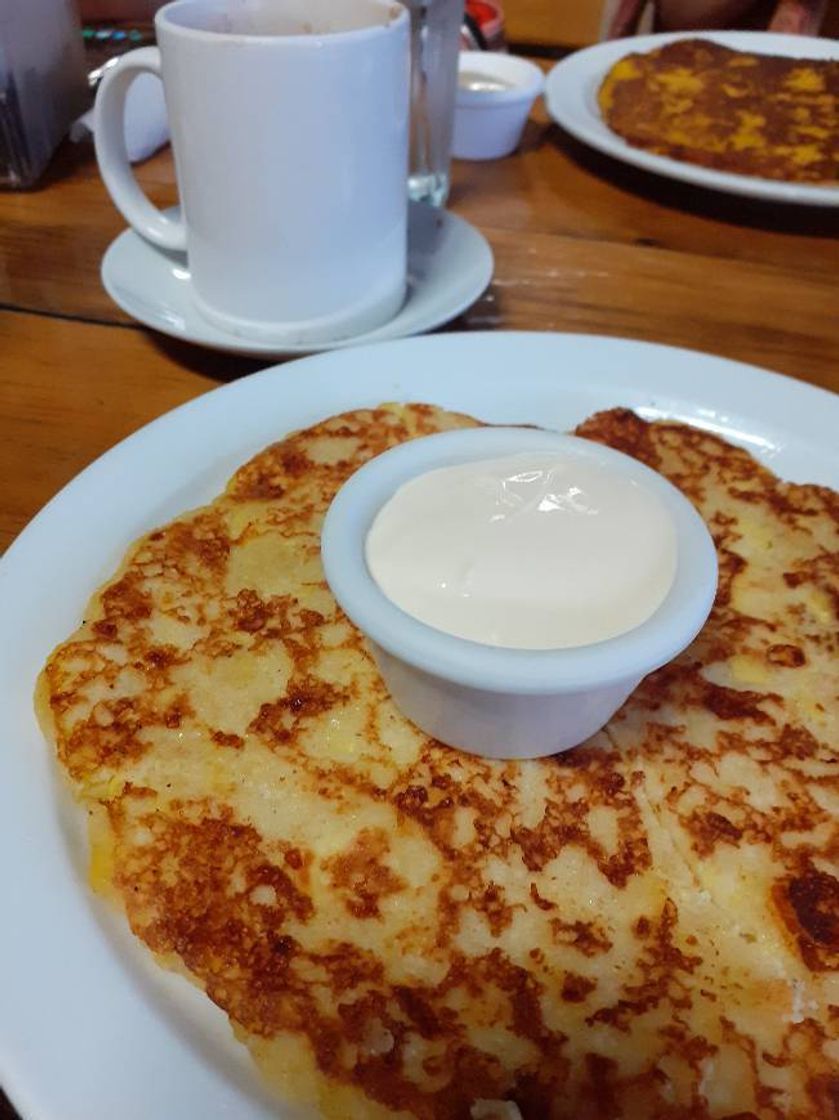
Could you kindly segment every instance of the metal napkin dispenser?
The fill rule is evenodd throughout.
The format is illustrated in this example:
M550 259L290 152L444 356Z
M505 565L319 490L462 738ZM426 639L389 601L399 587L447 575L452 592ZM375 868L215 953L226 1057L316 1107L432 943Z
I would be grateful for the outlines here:
M37 181L73 120L86 109L89 98L84 52L79 21L72 0L0 0L0 187L20 188L30 186Z

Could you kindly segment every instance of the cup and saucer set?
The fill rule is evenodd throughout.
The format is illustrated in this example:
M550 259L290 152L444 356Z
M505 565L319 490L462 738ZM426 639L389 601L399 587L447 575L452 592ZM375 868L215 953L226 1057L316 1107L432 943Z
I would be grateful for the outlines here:
M102 263L102 281L110 297L127 313L149 327L176 338L220 350L275 358L424 333L457 316L480 296L492 278L493 255L483 235L462 219L426 202L408 202L406 178L410 129L410 19L407 10L386 0L285 0L280 4L248 3L234 8L220 0L175 0L156 14L157 47L142 48L124 56L102 79L95 110L95 140L100 171L114 202L131 226L109 246ZM156 74L164 83L181 206L164 211L152 206L134 179L125 150L124 104L131 82L141 73Z

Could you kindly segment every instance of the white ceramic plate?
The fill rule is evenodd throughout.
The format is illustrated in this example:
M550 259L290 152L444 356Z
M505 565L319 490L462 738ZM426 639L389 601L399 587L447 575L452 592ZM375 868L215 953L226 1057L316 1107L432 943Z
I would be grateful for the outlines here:
M555 121L580 141L614 158L652 172L699 186L758 199L826 206L839 206L839 187L823 186L778 181L714 170L634 148L610 129L602 119L597 101L597 92L609 69L622 57L630 53L643 53L681 38L707 38L733 49L800 58L839 59L839 41L802 36L740 31L687 34L683 33L650 35L605 42L574 53L556 65L547 77L545 96L548 111Z
M0 563L0 736L3 764L0 780L0 1080L27 1120L259 1120L278 1115L261 1095L244 1050L233 1041L224 1015L185 981L165 975L84 886L84 853L74 827L79 811L65 806L54 785L56 768L34 720L31 698L36 675L52 647L76 628L88 595L113 571L127 545L142 532L214 496L234 469L270 441L336 412L389 400L420 400L470 412L491 422L531 422L565 430L596 410L625 404L648 418L672 417L718 432L745 446L784 477L839 486L839 397L757 369L706 355L630 341L574 335L478 333L444 335L334 352L259 373L207 394L152 423L99 459L53 499L20 536Z
M422 334L456 317L481 296L493 276L493 254L483 234L457 215L419 203L410 203L408 237L408 292L402 308L390 321L370 332L332 342L302 344L267 342L222 329L206 321L194 306L186 254L159 250L131 229L124 230L107 249L101 264L102 284L115 303L138 321L171 337L214 349L262 357L294 356Z

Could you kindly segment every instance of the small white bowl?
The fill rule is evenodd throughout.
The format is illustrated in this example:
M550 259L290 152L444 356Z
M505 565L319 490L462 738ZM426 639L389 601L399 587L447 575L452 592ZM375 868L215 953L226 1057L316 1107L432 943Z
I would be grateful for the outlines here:
M526 60L504 53L465 51L459 55L459 71L478 73L490 79L498 79L509 87L498 90L471 90L458 87L456 95L453 141L453 155L458 158L473 160L485 160L499 158L510 154L518 144L533 103L543 90L545 82L544 74L536 65Z
M587 440L548 431L508 427L490 427L447 432L407 442L371 460L347 481L331 504L322 529L322 557L326 578L339 606L366 636L391 696L402 712L426 733L451 746L491 758L534 758L570 749L601 729L645 676L673 658L693 640L709 614L717 587L716 549L704 523L690 502L662 476L623 453ZM658 495L673 518L677 541L677 569L673 584L661 606L641 625L614 638L576 648L534 651L495 647L446 634L408 615L383 594L368 571L364 543L377 513L403 483L432 469L509 454L546 451L569 453L621 471Z

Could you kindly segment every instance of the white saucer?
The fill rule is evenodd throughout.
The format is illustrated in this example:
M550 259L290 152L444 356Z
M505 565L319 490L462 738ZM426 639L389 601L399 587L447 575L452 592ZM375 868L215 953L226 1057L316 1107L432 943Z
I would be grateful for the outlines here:
M102 282L109 295L124 311L147 326L178 339L220 350L250 355L278 356L309 353L424 333L456 317L481 295L493 277L493 254L484 236L466 221L450 213L419 203L411 203L408 242L408 294L404 305L393 319L373 331L333 342L293 344L260 341L220 329L202 318L191 299L190 278L185 255L158 250L131 229L124 231L107 249L101 265Z

